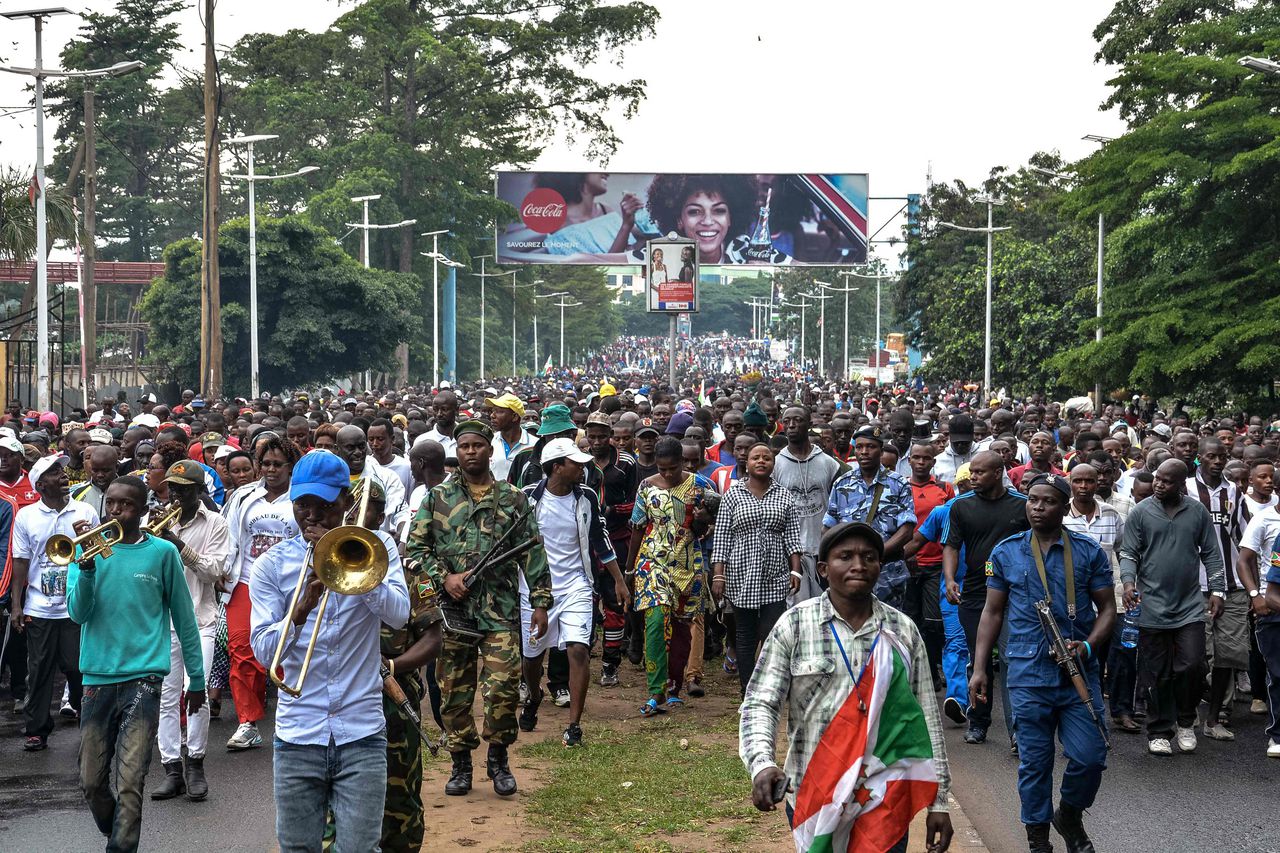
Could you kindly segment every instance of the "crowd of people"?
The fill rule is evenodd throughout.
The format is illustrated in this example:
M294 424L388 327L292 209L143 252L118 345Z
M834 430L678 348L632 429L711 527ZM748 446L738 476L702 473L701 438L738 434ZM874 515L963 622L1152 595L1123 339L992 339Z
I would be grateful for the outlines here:
M1268 714L1267 743L1240 745L1280 759L1280 517L1273 485L1280 424L1253 414L1198 415L1137 397L1126 405L980 395L973 386L871 388L786 374L720 372L725 352L706 347L669 388L644 361L644 340L622 341L594 377L515 378L382 393L313 392L214 402L187 390L176 403L105 398L68 420L11 405L0 424L0 599L7 611L2 663L30 752L47 748L57 714L80 719L80 786L110 849L136 849L153 742L165 773L149 786L151 799L206 799L210 723L232 699L236 726L225 748L249 752L265 745L258 727L275 701L274 786L280 847L308 851L339 837L344 849L418 850L423 842L422 747L445 747L453 760L446 795L472 790L474 750L486 744L485 774L500 797L517 792L507 750L520 733L536 730L544 701L569 708L565 747L590 743L586 712L593 652L599 656L598 688L615 688L624 660L645 670L641 718L680 712L707 694L706 665L737 675L742 705L741 752L757 807L793 809L815 747L885 636L903 648L939 783L927 823L931 850L950 844L944 717L975 747L988 741L998 689L1031 851L1049 851L1051 824L1073 852L1093 850L1082 820L1101 784L1109 736L1145 733L1151 756L1193 753L1199 736L1231 741L1239 713ZM356 594L327 595L316 570L328 533L359 525L381 574ZM1057 808L1053 802L1054 737L1068 754ZM443 736L427 742L408 708L429 710ZM1074 685L1053 655L1055 632L1082 677ZM789 754L780 768L774 750L785 708ZM479 731L472 714L479 686L484 713ZM763 353L741 352L749 369Z

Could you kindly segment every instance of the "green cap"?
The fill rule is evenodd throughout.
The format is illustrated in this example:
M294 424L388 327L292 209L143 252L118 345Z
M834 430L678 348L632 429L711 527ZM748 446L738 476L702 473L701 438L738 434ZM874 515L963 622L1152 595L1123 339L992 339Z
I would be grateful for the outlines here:
M541 421L537 432L538 436L554 435L576 429L570 417L570 410L564 404L552 404L543 409L541 413Z
M481 436L487 441L492 441L493 437L493 433L490 427L480 420L472 419L458 423L454 431L454 439L456 440L466 434L475 434Z
M745 411L743 416L744 426L753 427L762 427L768 425L768 418L756 402L752 402Z

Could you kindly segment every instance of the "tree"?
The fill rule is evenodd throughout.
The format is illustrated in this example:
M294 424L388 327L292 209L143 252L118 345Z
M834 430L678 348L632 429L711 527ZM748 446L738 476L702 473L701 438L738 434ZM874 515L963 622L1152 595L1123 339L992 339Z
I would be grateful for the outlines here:
M368 269L342 251L326 232L298 216L276 218L258 217L257 255L261 381L264 388L285 388L320 383L364 369L389 369L396 345L420 330L418 322L409 310L419 285L412 276ZM150 326L150 361L169 365L172 379L183 385L194 385L198 366L200 243L186 238L167 247L164 253L165 273L146 293L141 313ZM248 299L248 217L229 220L220 228L219 261L221 269L226 387L245 393L249 385Z
M974 200L981 193L1002 197L1007 203L997 209L996 226L1011 225L1013 230L996 234L993 245L992 383L1018 391L1060 390L1061 375L1052 359L1091 337L1090 301L1094 238L1082 224L1063 210L1065 190L1025 166L1013 172L998 167L980 189L961 183L932 186L922 207L919 234L908 234L907 255L909 263L897 292L898 306L907 319L910 341L931 357L919 373L929 380L981 379L984 367L986 244L984 236L940 227L940 220L975 226L986 224L986 206ZM1064 166L1057 155L1036 154L1029 165L1059 172ZM1094 385L1092 375L1074 377L1077 391Z
M1086 220L1104 212L1110 225L1103 342L1082 342L1055 362L1069 380L1101 374L1109 385L1158 395L1208 389L1240 398L1269 385L1280 367L1280 131L1280 79L1238 66L1241 55L1274 56L1280 48L1280 7L1268 2L1153 2L1122 2L1097 31L1105 58L1118 66L1112 98L1132 124L1127 132L1078 164L1079 186L1066 198L1069 212Z
M32 183L32 174L11 166L0 167L0 258L21 263L34 260L37 240L36 230L35 208L30 199L29 190ZM72 202L64 188L50 180L46 184L46 217L49 245L55 240L74 240L76 221Z

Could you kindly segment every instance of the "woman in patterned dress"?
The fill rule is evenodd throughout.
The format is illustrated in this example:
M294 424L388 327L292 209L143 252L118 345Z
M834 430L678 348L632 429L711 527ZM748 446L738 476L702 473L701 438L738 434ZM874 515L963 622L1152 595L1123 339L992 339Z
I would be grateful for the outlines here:
M715 492L707 478L683 470L681 441L672 437L663 437L654 448L658 473L640 483L631 520L637 535L633 535L629 558L630 573L635 576L635 608L644 615L646 672L650 698L642 708L643 716L651 716L683 704L679 696L689 655L692 618L706 609L708 594L703 553L697 543L710 527L709 497Z

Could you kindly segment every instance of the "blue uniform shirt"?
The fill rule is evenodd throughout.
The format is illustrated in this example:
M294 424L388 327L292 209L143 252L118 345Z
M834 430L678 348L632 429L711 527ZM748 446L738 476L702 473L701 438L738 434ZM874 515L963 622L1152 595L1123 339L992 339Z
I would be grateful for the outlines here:
M1004 655L1008 660L1008 687L1051 687L1061 685L1061 670L1050 655L1049 646L1034 605L1046 597L1031 549L1031 530L1003 539L994 549L986 565L987 587L1007 593L1006 621L1008 636ZM1052 610L1064 640L1085 640L1092 629L1097 616L1090 592L1100 589L1112 590L1113 580L1109 560L1099 544L1086 536L1063 529L1063 535L1070 535L1075 581L1076 615L1074 622L1068 619L1064 556L1061 541L1055 542L1044 557L1045 570L1052 595ZM1096 657L1085 662L1088 669L1097 674Z
M916 518L911 490L905 479L884 467L880 468L873 483L868 485L863 478L861 470L856 466L838 479L833 484L823 522L824 527L832 527L841 523L855 521L868 523L875 528L886 541L904 524L916 525ZM890 588L904 586L909 576L905 561L895 560L883 564L881 571L881 584L887 584ZM873 520L867 518L877 486L884 486Z

